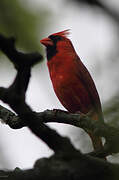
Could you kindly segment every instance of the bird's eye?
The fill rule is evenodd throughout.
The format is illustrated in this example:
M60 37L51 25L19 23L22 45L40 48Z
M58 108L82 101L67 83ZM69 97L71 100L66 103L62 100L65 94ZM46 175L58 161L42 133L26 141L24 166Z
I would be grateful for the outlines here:
M63 37L59 36L50 35L49 38L55 43L56 43L61 40L63 39L61 38Z

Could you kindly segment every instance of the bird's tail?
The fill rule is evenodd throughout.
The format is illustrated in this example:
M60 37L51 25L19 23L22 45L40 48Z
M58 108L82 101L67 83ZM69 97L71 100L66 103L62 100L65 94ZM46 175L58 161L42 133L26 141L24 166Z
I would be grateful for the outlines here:
M94 136L91 132L88 132L89 135L92 141L92 143L94 150L98 150L102 148L103 146L102 139L99 137Z
M100 137L95 136L90 132L88 132L89 135L92 141L92 143L95 151L96 150L101 149L103 147L102 140ZM93 113L91 116L92 120L96 120L97 122L97 120L101 120L98 114L97 113Z
M103 148L103 146L102 139L99 137L93 135L95 134L92 134L92 132L86 130L86 131L89 135L92 141L92 143L94 150L101 150L99 149ZM101 117L96 113L92 113L94 114L90 117L94 120L103 120L103 116L102 118L101 116L102 119L99 118ZM104 158L105 160L107 159L105 158Z

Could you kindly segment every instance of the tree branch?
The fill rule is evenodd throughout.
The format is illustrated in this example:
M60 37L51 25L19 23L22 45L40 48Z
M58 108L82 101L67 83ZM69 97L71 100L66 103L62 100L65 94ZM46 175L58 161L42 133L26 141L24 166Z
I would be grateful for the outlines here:
M18 52L20 51L16 50L15 45L15 38L13 37L7 38L0 34L0 49L11 61L14 65L16 69L21 68L21 69L27 66L31 66L32 64L32 66L43 59L42 55L41 54L36 52L34 53L26 53Z
M93 152L89 154L98 157L103 157L110 154L119 152L118 140L119 138L119 129L117 128L112 127L104 123L104 124L95 121L93 122L89 117L80 115L81 114L72 114L65 111L57 110L46 110L46 111L38 113L36 113L37 117L41 120L38 120L36 126L39 127L41 122L44 123L53 123L51 122L62 123L72 125L80 128L89 130L97 136L103 137L106 139L106 143L105 144L104 149L94 152ZM27 125L17 116L16 115L5 108L4 107L0 107L0 118L13 129L21 128ZM35 127L35 124L34 125Z
M36 161L36 162L33 169L24 170L16 169L13 171L0 171L0 179L11 180L38 180L42 179L47 180L62 180L73 180L83 180L87 179L98 180L118 180L119 178L119 165L109 163L105 161L100 160L96 158L91 157L82 155L78 153L77 153L72 154L69 161L67 158L63 158L55 155L49 158L42 158Z

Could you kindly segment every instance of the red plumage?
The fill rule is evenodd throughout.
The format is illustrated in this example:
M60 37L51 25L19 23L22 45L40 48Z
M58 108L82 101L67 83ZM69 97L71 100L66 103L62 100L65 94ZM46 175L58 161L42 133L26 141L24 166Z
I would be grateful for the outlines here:
M98 93L96 89L96 87L92 78L86 67L84 65L76 53L76 52L71 42L67 37L70 31L66 30L61 32L60 32L50 35L49 37L42 40L40 42L46 46L47 58L48 59L47 63L49 70L50 76L53 86L55 92L58 98L62 104L68 111L73 113L80 112L86 114L91 112L91 117L95 120L99 120L103 121L103 117L102 112L101 105ZM102 143L100 138L94 137L88 130L88 133L92 139L93 145L95 149L102 147Z

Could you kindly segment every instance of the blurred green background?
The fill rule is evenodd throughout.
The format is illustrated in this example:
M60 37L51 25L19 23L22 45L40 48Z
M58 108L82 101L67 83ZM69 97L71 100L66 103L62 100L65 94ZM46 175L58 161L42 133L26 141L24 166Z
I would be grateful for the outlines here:
M0 3L0 33L2 33L5 35L10 36L14 36L17 40L17 44L19 48L30 51L35 50L39 50L39 39L42 33L46 27L46 23L47 19L51 14L51 12L49 12L47 8L45 9L40 8L40 4L39 6L39 10L35 11L32 7L28 6L28 1L12 0L11 1L7 0L1 0Z

